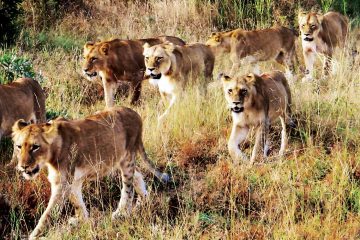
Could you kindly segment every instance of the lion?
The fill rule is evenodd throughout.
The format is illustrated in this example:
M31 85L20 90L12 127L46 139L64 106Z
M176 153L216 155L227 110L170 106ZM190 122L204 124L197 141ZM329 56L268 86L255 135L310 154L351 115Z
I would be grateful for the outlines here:
M41 122L45 122L45 98L46 100L45 94L40 85L37 81L29 78L19 78L11 83L0 86L0 141L3 136L8 136L11 134L13 125L18 119L22 119L35 123Z
M212 73L213 71L215 58L212 52L206 45L199 43L190 44L182 46L177 46L171 43L165 43L152 46L146 43L143 46L144 50L143 54L145 58L146 73L145 74L151 78L150 81L153 85L157 85L163 102L165 103L168 98L170 101L169 106L162 115L158 118L159 122L168 114L171 108L178 99L180 94L190 80L191 79L194 81L201 75L199 79L203 89L207 89L204 85L212 79Z
M267 157L270 146L269 133L269 126L278 118L280 118L282 127L281 137L281 145L279 155L281 156L285 153L287 142L286 123L289 123L291 111L290 107L291 103L291 92L287 80L282 72L278 71L273 71L259 75L251 73L243 76L230 77L224 74L220 74L219 77L222 82L226 100L231 110L233 125L230 137L228 143L228 150L235 163L242 159L248 159L246 155L239 149L239 145L246 140L250 127L256 128L255 137L255 142L250 160L250 164L254 163L263 136L264 138L264 157Z
M213 33L205 44L211 47L216 55L224 53L230 53L230 59L232 62L232 67L230 71L230 75L234 75L240 66L241 61L245 63L254 64L254 73L260 74L257 62L262 61L275 60L279 63L285 66L288 78L292 77L294 70L294 63L296 56L295 41L298 35L292 30L285 27L274 27L266 29L246 31L242 29L237 29L230 31Z
M42 233L50 217L50 212L57 205L62 205L67 196L75 208L76 217L70 219L69 223L75 224L88 218L89 214L85 206L81 192L82 185L85 180L94 180L109 174L114 170L120 170L122 179L121 199L116 210L112 215L113 220L122 215L128 216L131 212L134 189L142 199L147 196L146 186L141 174L136 168L135 159L138 152L146 165L147 169L163 182L169 181L169 176L156 170L148 158L142 142L142 121L139 115L129 108L119 107L106 110L79 120L68 120L60 118L47 123L37 124L31 124L19 119L13 126L13 138L15 150L14 156L18 161L17 168L27 180L34 179L42 168L48 168L48 179L51 185L51 196L47 208L43 213L37 225L30 235L30 239L34 239Z
M313 12L307 13L300 12L298 16L298 21L301 33L303 53L306 68L304 77L302 81L313 81L313 67L316 57L319 53L325 56L323 71L325 76L328 75L331 65L332 56L336 47L343 48L348 32L348 19L339 13L335 12L329 12L324 15L321 15Z
M175 43L174 44L183 45L186 43L179 38L170 36L160 36L162 37L134 40L128 40L114 39L109 41L93 42L87 42L84 46L84 53L83 72L88 78L90 80L96 79L98 75L101 79L104 90L104 94L106 107L112 107L114 104L114 94L120 83L122 81L130 82L134 92L130 103L135 104L139 99L141 91L141 84L144 77L145 68L143 54L142 56L144 42L153 45L168 41Z

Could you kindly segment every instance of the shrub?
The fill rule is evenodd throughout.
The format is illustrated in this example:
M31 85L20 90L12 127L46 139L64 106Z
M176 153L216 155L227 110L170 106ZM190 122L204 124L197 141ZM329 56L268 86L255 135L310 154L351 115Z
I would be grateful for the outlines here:
M42 80L42 78L40 74L36 74L34 70L31 62L27 59L23 57L18 57L17 55L10 53L5 53L1 55L0 56L0 83L3 84L11 82L15 79L19 77L26 77L33 78L37 77L38 79Z

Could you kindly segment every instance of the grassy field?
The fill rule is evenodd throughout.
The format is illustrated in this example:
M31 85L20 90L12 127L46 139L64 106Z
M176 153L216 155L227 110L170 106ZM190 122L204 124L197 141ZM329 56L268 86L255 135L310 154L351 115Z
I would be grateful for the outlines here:
M335 53L334 64L337 71L332 75L314 83L301 83L302 72L298 70L297 81L291 85L294 117L298 127L291 131L286 157L280 161L276 156L280 141L280 124L275 124L272 133L273 151L268 159L259 158L254 166L233 164L227 152L227 141L231 127L231 117L226 105L222 90L217 84L212 83L206 96L199 96L196 89L188 87L178 104L174 106L166 121L161 127L157 128L157 117L163 110L163 106L158 106L160 95L148 82L144 82L140 106L133 107L127 97L118 96L116 106L131 106L142 116L144 123L144 141L146 149L153 162L160 168L171 174L173 181L163 185L144 171L151 199L134 212L132 217L116 222L111 222L111 214L120 198L120 181L118 176L108 177L99 182L86 183L83 190L85 201L90 212L90 220L82 226L70 227L66 221L74 212L69 204L59 213L54 214L54 219L45 239L360 239L360 82L359 59L354 60L353 51L357 33L354 27L345 50ZM70 118L80 118L104 108L101 86L87 81L81 73L82 45L88 40L105 39L116 36L122 38L142 38L166 34L178 36L189 42L205 42L212 31L221 29L217 26L234 27L234 23L221 18L221 9L221 1L184 0L120 2L106 1L89 1L84 11L69 11L58 20L49 27L39 25L47 16L28 9L36 9L36 1L27 0L25 5L26 23L15 46L1 48L0 55L10 54L29 60L33 66L35 75L49 94L46 103L49 117L60 115ZM14 168L4 167L11 160L12 148L10 139L4 139L0 146L0 236L6 239L19 239L27 235L34 227L46 205L50 195L50 188L44 171L37 180L30 182L23 180ZM233 19L238 19L238 26L253 28L271 26L275 21L270 21L275 13L280 22L288 26L295 23L291 17L267 10L266 6L275 2L258 0L257 15L263 17L250 21L247 17L251 10L239 5ZM218 60L213 75L230 70L231 65L226 58ZM282 68L278 64L267 62L260 65L262 71ZM318 59L316 69L317 80L321 78L322 61ZM297 51L300 60L299 69L303 64L300 40ZM244 74L251 70L247 65L238 70ZM292 12L296 7L284 1ZM251 151L251 146L245 150L248 155Z

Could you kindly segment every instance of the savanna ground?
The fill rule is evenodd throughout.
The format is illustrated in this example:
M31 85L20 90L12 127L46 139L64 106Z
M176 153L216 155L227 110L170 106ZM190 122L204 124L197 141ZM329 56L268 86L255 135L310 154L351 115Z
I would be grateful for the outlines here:
M66 221L73 211L69 204L59 213L54 213L54 220L45 239L331 239L360 239L360 107L360 74L355 42L357 35L356 28L360 6L346 1L297 1L287 0L277 1L265 0L245 1L168 0L116 1L16 0L22 12L13 24L16 33L7 38L0 51L1 63L1 82L26 74L38 78L47 93L47 105L48 119L60 115L70 118L80 118L104 108L101 85L86 81L81 72L82 46L87 40L106 39L110 37L131 38L142 38L166 34L178 36L189 42L204 42L212 31L241 27L249 29L268 27L276 23L297 28L296 12L300 6L309 9L314 6L324 11L333 8L349 15L352 21L351 36L345 50L336 52L334 64L337 73L315 83L305 84L297 81L291 85L293 100L293 114L298 126L291 133L287 155L281 160L276 157L280 139L278 132L280 125L275 125L273 129L273 152L266 161L259 156L255 165L249 168L246 163L239 165L233 164L228 154L226 146L231 127L231 118L220 87L213 83L206 96L200 96L195 88L189 87L161 128L157 128L157 117L164 107L158 105L159 95L156 89L144 81L140 106L132 107L143 117L145 146L152 160L159 167L172 175L172 182L164 185L144 171L151 199L135 212L132 217L113 223L110 217L120 198L119 176L108 177L98 182L85 184L83 191L91 217L89 222L79 227L69 227ZM6 239L19 239L27 235L33 228L46 206L50 193L45 171L33 182L24 181L15 170L4 166L11 160L12 148L11 140L5 138L0 145L0 235ZM225 58L217 61L214 76L221 72L230 70L230 65ZM300 61L296 77L301 80L303 63L299 41L297 52ZM282 68L274 63L261 63L261 71ZM117 105L129 106L129 99L118 94ZM321 79L321 60L317 59L317 79ZM238 71L246 74L249 67L245 66ZM246 149L247 154L251 151L251 146Z

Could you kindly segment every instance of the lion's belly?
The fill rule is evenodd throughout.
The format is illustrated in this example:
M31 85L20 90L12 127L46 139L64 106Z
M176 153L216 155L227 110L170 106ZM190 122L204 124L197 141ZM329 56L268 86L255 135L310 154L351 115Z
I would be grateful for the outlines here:
M176 87L174 83L171 79L171 78L166 76L162 76L158 81L157 83L159 88L159 91L162 92L169 94L173 94L175 90L175 86Z

